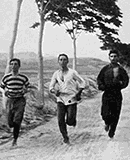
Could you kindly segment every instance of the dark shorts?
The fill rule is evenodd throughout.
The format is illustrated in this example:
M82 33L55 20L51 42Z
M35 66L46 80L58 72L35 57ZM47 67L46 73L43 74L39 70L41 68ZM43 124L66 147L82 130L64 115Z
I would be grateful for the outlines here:
M24 113L26 102L25 98L23 97L19 97L21 98L11 98L13 99L9 98L7 100L7 105L6 103L8 114L8 123L9 127L13 127L13 125L14 123L20 125L22 121Z
M66 124L71 125L69 126L76 124L76 120L77 108L77 103L69 105L64 105L63 103L59 102L57 104L57 111L59 124L61 122L62 123L66 122Z

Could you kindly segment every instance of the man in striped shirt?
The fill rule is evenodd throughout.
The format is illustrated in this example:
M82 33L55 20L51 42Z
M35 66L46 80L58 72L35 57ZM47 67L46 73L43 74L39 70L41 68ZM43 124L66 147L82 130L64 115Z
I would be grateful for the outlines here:
M19 134L21 124L23 117L25 107L26 103L26 101L24 95L27 91L27 90L30 86L28 77L24 75L19 73L19 71L21 64L20 60L16 58L12 58L9 63L11 70L11 72L7 74L2 78L0 87L3 89L4 89L5 96L7 97L6 107L8 115L8 124L10 128L13 128L13 141L12 146L13 146L17 145L17 141Z

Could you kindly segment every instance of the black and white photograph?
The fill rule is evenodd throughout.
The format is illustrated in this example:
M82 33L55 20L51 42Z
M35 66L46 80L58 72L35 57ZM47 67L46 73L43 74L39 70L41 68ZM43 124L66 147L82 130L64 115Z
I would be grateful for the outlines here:
M130 4L129 0L2 0L0 3L0 18L1 22L0 27L0 160L130 160L130 87L129 83L130 73L130 22L129 18L130 8Z

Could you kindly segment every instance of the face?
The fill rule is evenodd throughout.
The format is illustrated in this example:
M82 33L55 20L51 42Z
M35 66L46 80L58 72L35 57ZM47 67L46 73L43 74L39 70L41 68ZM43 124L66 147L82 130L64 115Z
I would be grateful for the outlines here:
M13 72L17 72L18 71L20 67L17 61L13 61L10 63L10 67Z
M66 56L60 56L58 61L60 66L62 67L66 67L68 63L68 58L67 60Z
M118 61L118 57L116 53L111 53L109 57L111 63L117 63Z

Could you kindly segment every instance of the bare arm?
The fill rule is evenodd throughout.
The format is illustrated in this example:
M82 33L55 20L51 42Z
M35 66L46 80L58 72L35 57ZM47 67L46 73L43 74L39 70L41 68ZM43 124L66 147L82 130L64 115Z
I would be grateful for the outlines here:
M89 86L89 82L87 81L86 83L85 81L78 73L76 70L74 73L74 80L78 82L79 84L79 90L83 90L86 86Z

